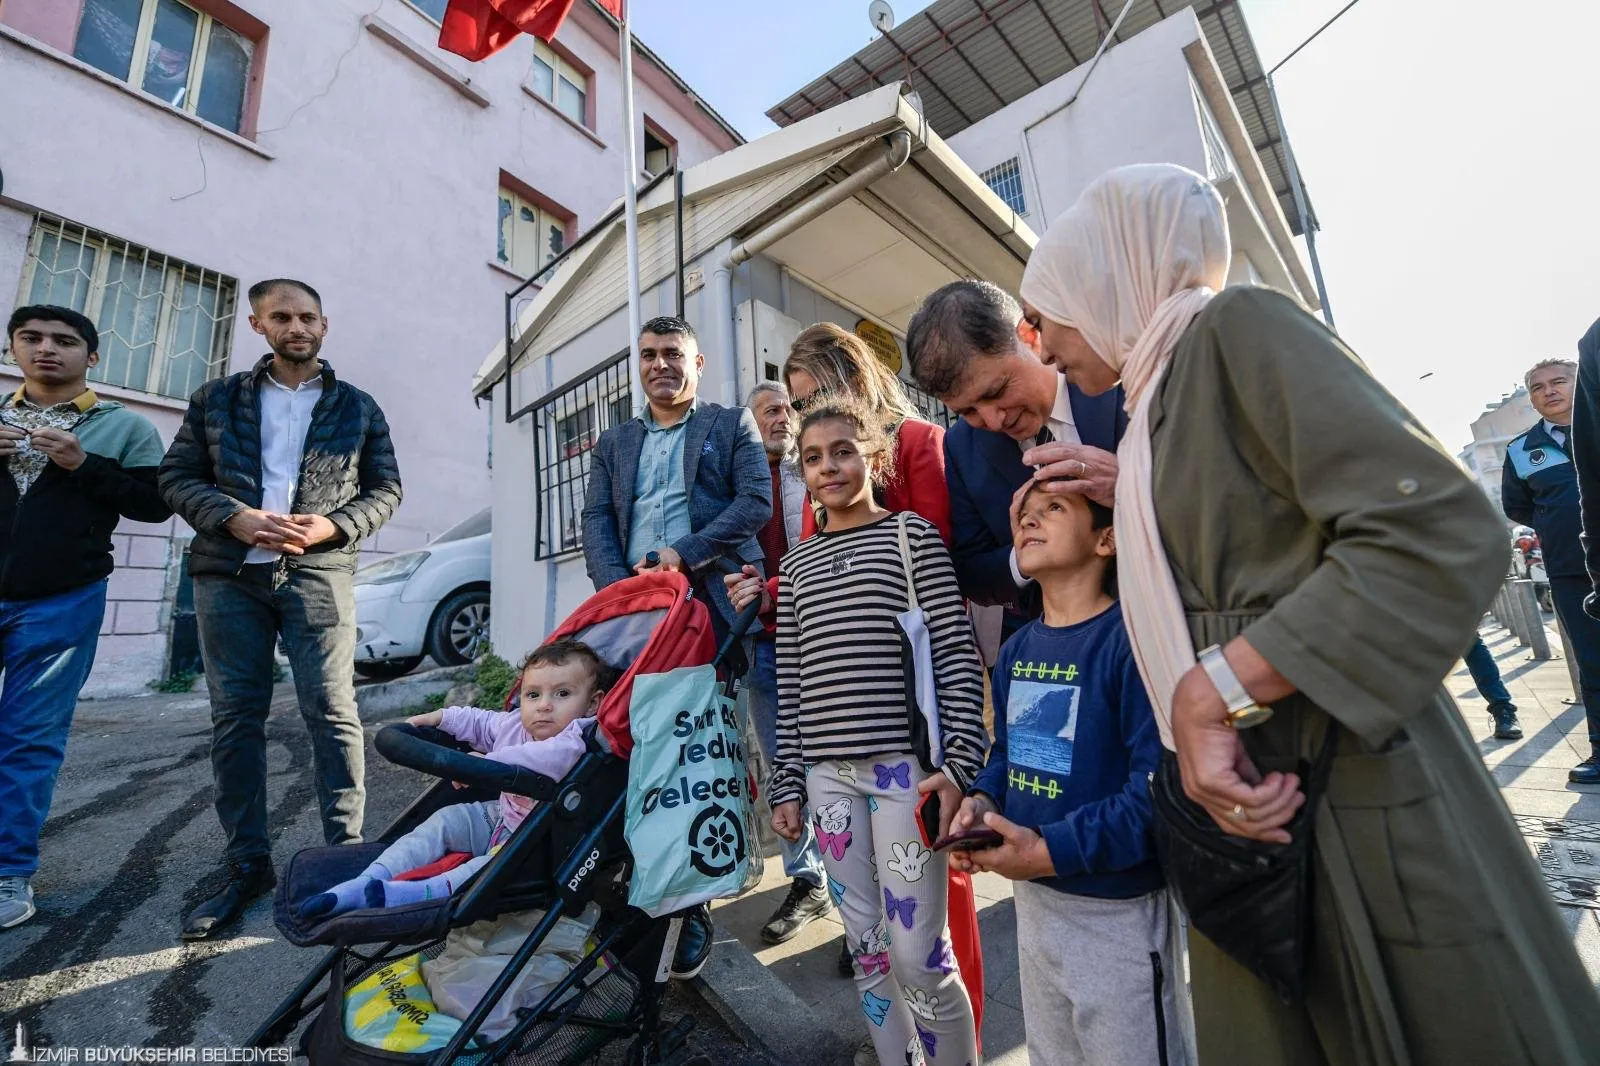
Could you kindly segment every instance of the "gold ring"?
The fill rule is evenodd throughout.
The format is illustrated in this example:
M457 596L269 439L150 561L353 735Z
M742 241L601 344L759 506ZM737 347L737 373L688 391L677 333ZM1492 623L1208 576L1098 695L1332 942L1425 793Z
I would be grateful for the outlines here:
M1247 821L1248 819L1242 804L1236 803L1228 813L1231 818L1239 822Z
M1086 476L1087 472L1087 465L1082 459L1078 460L1080 471L1079 477L1080 479Z

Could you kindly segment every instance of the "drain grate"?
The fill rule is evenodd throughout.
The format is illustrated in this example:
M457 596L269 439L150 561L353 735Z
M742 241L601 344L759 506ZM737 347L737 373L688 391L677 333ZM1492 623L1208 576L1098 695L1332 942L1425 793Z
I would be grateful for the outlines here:
M1517 816L1516 821L1538 864L1547 886L1557 902L1564 905L1600 910L1600 822L1521 816Z

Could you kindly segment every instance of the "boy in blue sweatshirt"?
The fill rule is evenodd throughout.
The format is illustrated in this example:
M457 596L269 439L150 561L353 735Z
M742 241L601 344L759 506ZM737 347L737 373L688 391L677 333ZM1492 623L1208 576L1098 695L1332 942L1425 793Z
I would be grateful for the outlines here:
M1169 908L1152 842L1149 782L1161 749L1153 712L1138 672L1115 596L1115 548L1110 511L1079 496L1033 491L1022 502L1013 536L1018 568L1040 584L1044 614L1004 644L994 670L995 739L987 762L951 825L952 833L987 826L1003 837L998 846L950 854L956 868L995 872L1014 880L1022 995L1030 1061L1037 1066L1163 1066L1185 1062L1173 986L1179 979L1169 946Z

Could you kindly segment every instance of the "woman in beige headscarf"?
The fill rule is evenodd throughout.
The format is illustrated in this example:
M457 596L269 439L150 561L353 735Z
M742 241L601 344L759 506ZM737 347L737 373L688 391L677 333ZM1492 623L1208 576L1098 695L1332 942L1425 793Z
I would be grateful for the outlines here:
M1278 843L1305 796L1293 767L1311 759L1331 726L1336 747L1324 802L1314 816L1313 931L1304 1004L1287 1007L1248 971L1191 931L1191 977L1201 1064L1561 1064L1600 1063L1600 1004L1479 752L1442 684L1505 572L1505 536L1483 493L1338 339L1285 295L1257 287L1224 288L1230 253L1222 200L1210 183L1181 167L1124 167L1101 178L1049 230L1030 259L1021 289L1027 320L1041 332L1045 359L1090 395L1123 383L1132 420L1120 450L1115 519L1124 610L1137 657L1187 792L1227 833ZM1231 727L1229 713L1254 701L1275 711L1262 725ZM1196 652L1219 644L1227 671L1214 683Z

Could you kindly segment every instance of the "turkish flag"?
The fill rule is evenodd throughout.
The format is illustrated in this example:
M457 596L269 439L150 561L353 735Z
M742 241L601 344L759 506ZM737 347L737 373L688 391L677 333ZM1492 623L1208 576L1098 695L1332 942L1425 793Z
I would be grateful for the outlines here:
M553 38L576 0L449 0L442 20L439 47L474 61L479 61L509 45L518 34L527 33L547 42ZM595 0L620 21L624 0Z

